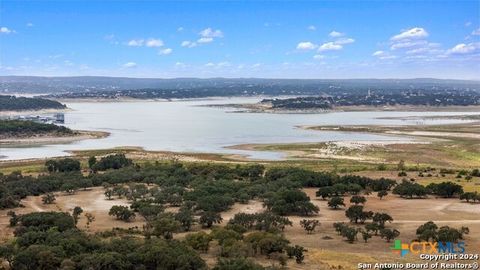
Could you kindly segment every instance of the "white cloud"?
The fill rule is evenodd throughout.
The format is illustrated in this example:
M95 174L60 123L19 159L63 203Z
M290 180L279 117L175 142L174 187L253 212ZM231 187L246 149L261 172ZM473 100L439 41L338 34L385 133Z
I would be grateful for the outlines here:
M393 59L397 57L393 55L391 55L387 52L380 50L376 51L371 55L377 57L382 60L389 59Z
M222 31L217 29L218 30L214 30L211 28L207 28L198 33L200 36L206 38L218 38L223 37L223 33Z
M197 43L196 42L188 41L183 41L181 44L182 47L192 48L197 46Z
M34 24L30 22L25 25L28 27L33 27L34 25Z
M172 53L174 51L170 48L166 48L164 49L159 51L159 54L162 55L167 55Z
M0 27L0 33L5 34L9 34L13 32L12 30L6 27Z
M128 41L127 45L130 46L135 47L139 47L144 45L144 40L142 39L134 39L129 41Z
M302 42L298 43L296 48L299 50L313 50L317 48L317 45L313 44L312 42L306 41L304 42Z
M324 55L316 54L318 55L314 55L313 58L317 60L320 60L325 58L325 56Z
M124 64L121 66L124 68L133 68L137 67L137 64L134 62L128 62Z
M150 39L145 42L145 46L150 47L162 47L164 44L162 40L158 39Z
M209 43L213 41L213 38L209 37L202 37L196 41L198 42L196 43Z
M419 48L406 51L405 53L410 55L415 54L425 53L428 52L428 48L424 47Z
M182 62L176 62L175 65L176 68L185 68L186 66L186 64Z
M472 31L471 35L480 35L480 28L475 29L477 30Z
M182 27L178 27L177 30L179 32L181 32L185 29Z
M325 51L336 50L340 50L344 47L343 46L339 44L335 44L334 42L323 43L319 48L318 51Z
M332 37L341 37L345 35L345 34L340 32L334 31L333 31L329 33L329 36Z
M465 27L468 27L472 25L472 22L469 21L465 23Z
M429 35L427 31L423 28L419 27L415 27L410 29L409 29L402 32L390 38L392 39L389 40L396 41L408 39L421 38L427 37Z
M317 28L313 25L311 25L306 28L311 31L315 31L316 29Z
M342 45L354 43L356 41L352 38L343 38L339 39L333 42L336 44Z
M448 54L467 54L475 52L479 49L480 49L480 43L471 43L467 44L463 43L460 43L455 46L447 51Z
M206 64L205 63L205 67L208 67L213 68L213 67L218 69L219 68L230 67L231 65L231 63L226 61L217 63L210 62Z
M406 41L392 44L390 48L391 48L391 50L401 49L406 48L410 48L422 45L426 45L427 43L427 41L423 40L421 41Z

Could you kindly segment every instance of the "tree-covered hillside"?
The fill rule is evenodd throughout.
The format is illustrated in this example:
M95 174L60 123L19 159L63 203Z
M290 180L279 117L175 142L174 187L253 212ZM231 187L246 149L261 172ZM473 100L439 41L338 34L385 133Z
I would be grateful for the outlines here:
M0 138L13 137L26 137L44 135L50 134L55 135L69 135L74 134L74 131L66 127L52 124L38 123L33 121L13 120L0 120Z
M6 95L0 95L0 111L11 111L30 110L53 109L63 109L67 106L56 101L40 98L18 97Z

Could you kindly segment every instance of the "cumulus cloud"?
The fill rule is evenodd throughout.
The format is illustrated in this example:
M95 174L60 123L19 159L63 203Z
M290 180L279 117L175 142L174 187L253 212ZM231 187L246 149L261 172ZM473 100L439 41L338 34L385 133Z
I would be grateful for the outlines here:
M197 43L196 42L188 41L183 41L181 44L182 47L192 48L197 46Z
M333 42L336 44L342 45L354 43L356 41L352 38L343 38L339 39Z
M172 53L174 51L170 48L166 48L159 51L160 56L161 55L167 55Z
M28 27L33 27L34 25L34 24L30 22L25 25Z
M177 30L179 32L181 32L185 29L182 27L178 27Z
M299 50L313 50L317 48L317 45L313 44L312 42L306 41L304 42L302 42L298 43L296 48Z
M202 37L198 39L197 42L198 43L209 43L213 41L213 38L209 37Z
M397 57L393 55L391 55L387 52L380 50L376 51L371 55L377 57L377 58L382 60L389 59L393 59Z
M306 28L311 31L315 31L316 29L317 28L313 25L311 25Z
M318 51L327 51L336 50L340 50L344 47L343 46L334 42L329 42L322 44L318 49Z
M334 30L335 31L330 32L329 35L331 37L341 37L345 35L344 33L338 32Z
M410 29L409 29L402 32L390 38L392 39L389 40L396 41L408 39L414 39L427 37L429 35L427 31L423 28L419 27L415 27Z
M144 40L142 39L134 39L127 42L128 47L129 46L136 47L140 47L144 45Z
M121 66L124 68L133 68L137 67L137 63L133 62L128 62L124 64Z
M428 42L424 40L420 40L422 41L406 41L395 43L392 44L390 48L393 50L399 49L410 48L423 45L426 45Z
M314 59L319 60L323 59L326 57L323 55L317 54L313 56Z
M0 27L0 33L3 34L9 34L13 32L14 31L6 27Z
M150 39L146 41L145 46L148 47L162 47L164 44L162 40L158 39Z
M480 43L471 43L467 44L463 43L460 43L455 46L447 51L448 54L469 54L478 51L480 48Z
M208 38L218 38L223 37L223 33L222 31L217 29L218 30L214 30L211 28L207 28L199 32L199 34L201 37Z
M480 28L475 29L477 30L472 31L471 35L480 35Z

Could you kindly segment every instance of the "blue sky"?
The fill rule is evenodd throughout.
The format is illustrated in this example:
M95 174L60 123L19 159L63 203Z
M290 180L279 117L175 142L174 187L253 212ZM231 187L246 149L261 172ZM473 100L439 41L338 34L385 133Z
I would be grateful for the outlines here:
M402 78L425 77L471 79L480 79L480 1L246 1L37 1L2 1L0 3L0 75L30 75L53 76L90 75L145 77L241 77L296 78Z

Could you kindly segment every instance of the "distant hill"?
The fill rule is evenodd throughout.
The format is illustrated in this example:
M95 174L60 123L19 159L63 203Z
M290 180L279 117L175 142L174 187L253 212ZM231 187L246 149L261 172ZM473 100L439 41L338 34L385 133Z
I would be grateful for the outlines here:
M62 109L66 108L66 106L56 101L51 100L42 98L18 97L6 95L0 95L0 111L19 111L30 110L53 109Z
M317 94L347 91L386 90L426 90L430 89L439 90L459 90L480 91L480 81L454 80L431 79L427 78L419 79L273 79L251 78L211 78L207 79L191 78L160 79L154 78L97 77L93 76L69 77L46 77L24 76L0 76L0 93L31 93L46 94L98 92L111 92L121 90L143 90L147 89L164 90L185 90L192 91L199 89L208 90L210 93L220 89L226 93L231 89L233 95L239 95L244 91L245 95L262 94L270 95L283 94L287 95L302 94Z

